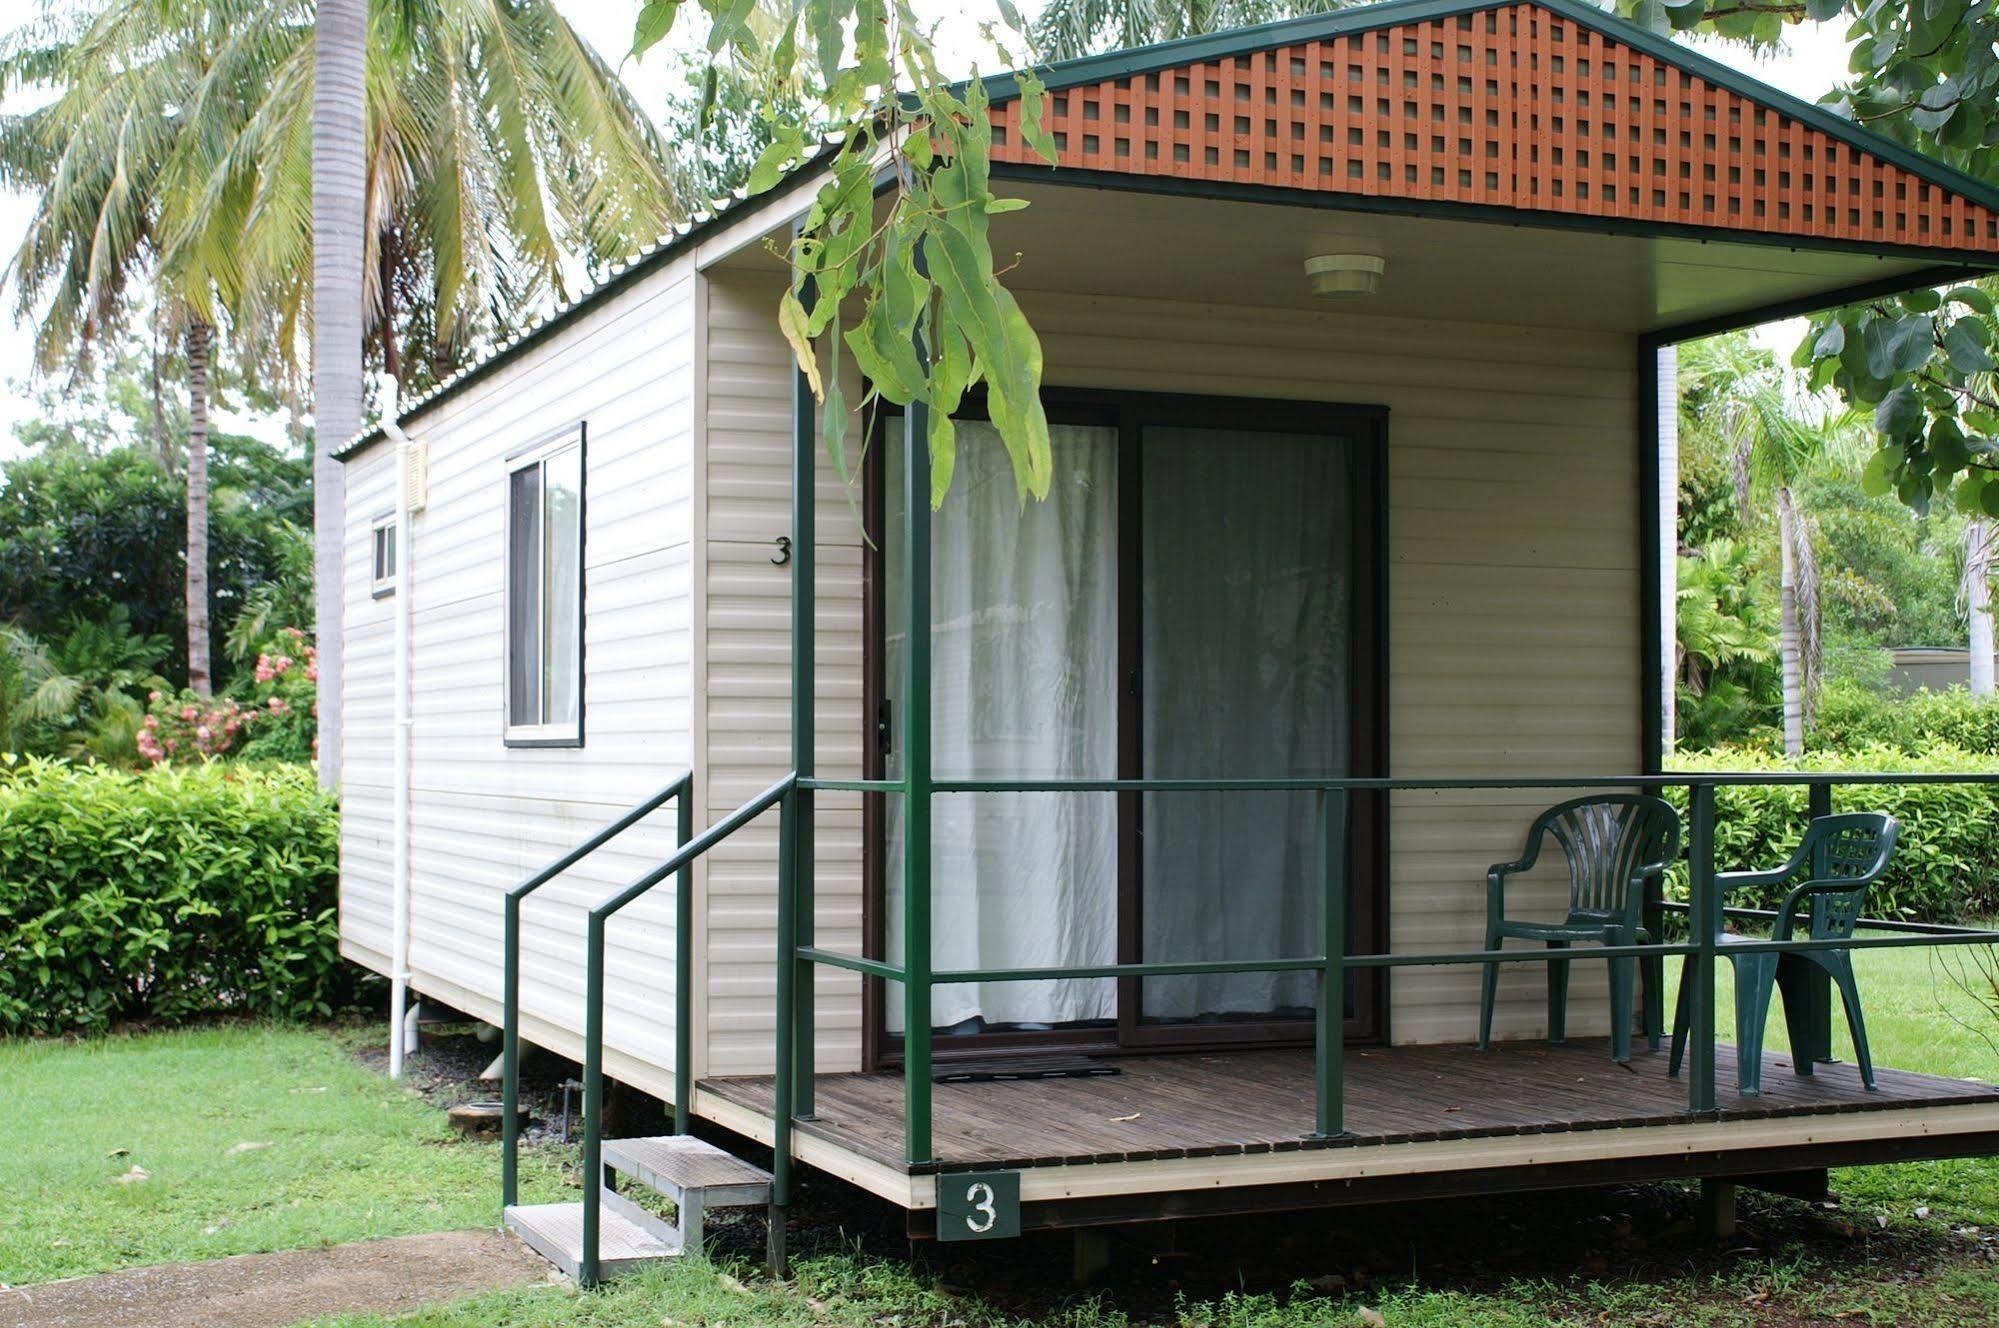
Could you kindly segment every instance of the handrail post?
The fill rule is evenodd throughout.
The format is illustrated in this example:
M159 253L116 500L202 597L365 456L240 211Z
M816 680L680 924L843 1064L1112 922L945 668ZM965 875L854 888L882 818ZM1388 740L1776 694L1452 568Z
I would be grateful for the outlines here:
M793 422L792 539L792 704L793 774L804 781L816 774L816 403L806 373L794 364L791 387ZM814 944L815 799L812 789L800 788L791 797L795 857L792 888L795 944ZM796 1107L800 1117L812 1116L816 1028L814 969L789 947L779 954L780 966L796 969L792 990L795 1011ZM809 313L818 301L817 281L808 276L800 284L799 301ZM837 354L829 372L840 373Z
M1795 1068L1799 1074L1811 1075L1814 1063L1832 1061L1832 979L1829 971L1816 963L1800 963L1805 1007L1805 1046ZM1825 782L1813 782L1808 789L1808 819L1814 819L1832 814L1832 786ZM1821 880L1829 874L1829 846L1822 842L1814 850L1811 878Z
M675 887L675 1008L674 1133L684 1135L691 1131L692 1071L692 983L694 918L693 867L691 860L678 872ZM683 779L676 797L676 853L684 850L693 837L692 772Z
M583 1203L582 1248L578 1274L578 1284L588 1289L598 1283L601 1211L603 1083L602 1060L604 1006L605 915L593 908L587 922L584 1090Z
M519 956L521 896L510 889L504 900L503 963L503 1037L502 1170L503 1211L518 1203L518 1192L519 1014L520 961ZM399 1030L392 1030L392 1036L400 1036Z
M911 1166L933 1161L931 1070L932 969L931 908L931 813L932 809L931 700L931 517L928 406L918 399L905 412L904 464L905 552L905 610L904 827L904 1055L906 1155Z
M778 958L776 975L772 1190L769 1240L773 1270L783 1273L784 1225L789 1204L792 1173L792 1137L797 1079L794 1057L797 1035L793 987L797 971L796 950L797 877L799 873L797 789L785 793L780 803L776 945Z
M1714 873L1715 787L1709 782L1694 782L1690 787L1690 823L1688 845L1690 907L1689 924L1697 950L1687 971L1687 981L1692 983L1689 1060L1689 1111L1697 1114L1716 1111L1715 1056L1715 1006L1718 923Z
M1317 1017L1315 1060L1316 1088L1316 1136L1324 1139L1345 1135L1343 1093L1346 990L1345 948L1347 791L1343 788L1322 789L1318 799L1317 880L1322 968Z

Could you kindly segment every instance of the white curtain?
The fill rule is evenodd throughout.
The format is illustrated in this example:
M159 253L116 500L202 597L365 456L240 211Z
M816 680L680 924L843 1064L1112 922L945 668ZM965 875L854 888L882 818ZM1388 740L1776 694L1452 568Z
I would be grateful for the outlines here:
M1346 449L1333 438L1155 427L1146 431L1142 493L1143 752L1147 777L1242 778L1338 775L1348 771L1351 484ZM1146 794L1142 799L1143 956L1150 963L1305 956L1317 953L1315 794L1277 793ZM1141 1012L1147 1021L1240 1017L1307 1010L1316 998L1313 974L1296 972L1146 979Z
M956 475L943 507L933 515L933 768L938 778L1111 778L1117 773L1117 431L1107 428L1054 425L1054 486L1046 501L1021 503L1008 455L989 423L959 423ZM941 794L932 799L933 957L936 968L1045 967L1107 963L1115 960L1117 855L1115 794ZM934 990L932 1026L969 1032L996 1025L1035 1027L1115 1018L1115 990L1110 979L944 987ZM903 704L901 425L890 425L885 532L886 678L894 735L889 775L899 777ZM902 807L892 795L887 801L887 948L892 961L902 958ZM903 1029L899 991L890 988L888 1027Z

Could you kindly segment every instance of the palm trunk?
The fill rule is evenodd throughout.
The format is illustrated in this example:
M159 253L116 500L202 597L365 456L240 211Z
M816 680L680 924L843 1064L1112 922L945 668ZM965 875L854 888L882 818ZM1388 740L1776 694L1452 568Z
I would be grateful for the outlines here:
M331 787L339 782L342 680L343 547L345 518L344 472L334 452L361 429L363 397L363 310L366 40L369 0L320 0L317 6L313 124L314 342L316 636L318 672L318 753L321 784Z
M1965 533L1965 586L1967 603L1970 689L1978 697L1991 697L1995 689L1995 646L1991 580L1991 540L1994 532L1991 522L1983 516L1975 516L1968 523Z
M211 696L208 557L209 513L208 448L209 371L214 328L199 319L191 324L186 333L190 412L186 475L187 495L186 571L185 575L189 686L201 697Z
M1797 513L1791 489L1786 485L1777 491L1781 558L1781 651L1783 730L1786 756L1802 756L1804 747L1804 678L1798 598L1798 572L1794 542Z

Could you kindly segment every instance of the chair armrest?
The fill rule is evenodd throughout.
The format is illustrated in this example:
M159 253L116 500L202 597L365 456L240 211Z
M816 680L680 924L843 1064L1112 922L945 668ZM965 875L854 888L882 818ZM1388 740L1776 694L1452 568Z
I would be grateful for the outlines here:
M1771 939L1779 941L1792 939L1792 932L1802 904L1821 894L1850 893L1858 889L1865 889L1871 880L1831 881L1813 880L1801 884L1788 891L1780 906Z
M1761 886L1771 886L1780 884L1794 876L1802 864L1800 860L1794 859L1789 863L1774 869L1750 871L1746 870L1716 873L1714 879L1717 892L1723 894L1738 889Z

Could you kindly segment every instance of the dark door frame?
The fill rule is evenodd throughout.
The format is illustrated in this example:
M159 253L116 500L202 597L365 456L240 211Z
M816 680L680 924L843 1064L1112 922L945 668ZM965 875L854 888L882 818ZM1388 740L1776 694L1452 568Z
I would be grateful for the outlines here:
M1119 777L1138 777L1142 767L1140 695L1140 483L1144 428L1163 425L1350 438L1355 519L1350 535L1353 568L1352 700L1350 769L1359 777L1388 774L1387 409L1382 406L1049 387L1042 394L1050 422L1115 427L1119 432ZM1140 978L1118 980L1116 1026L992 1033L936 1040L937 1059L1034 1048L1100 1053L1223 1049L1245 1045L1310 1044L1312 1020L1241 1021L1222 1024L1140 1025ZM863 471L863 712L870 730L863 744L863 777L885 779L888 749L900 716L885 716L884 636L887 618L883 569L886 472L882 430L898 409L884 406L870 421ZM1355 954L1386 950L1388 918L1386 795L1359 791L1351 799L1349 938ZM863 951L870 958L885 957L885 793L863 797ZM1138 962L1142 898L1137 844L1141 794L1119 794L1118 963ZM1388 973L1378 969L1353 974L1353 1016L1346 1021L1349 1041L1378 1041L1386 1038ZM887 1033L884 981L863 978L863 1066L874 1070L900 1063L900 1037ZM970 395L957 417L987 419L983 397Z

